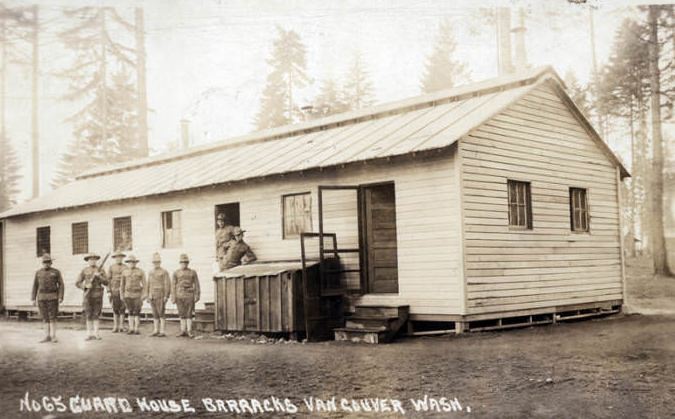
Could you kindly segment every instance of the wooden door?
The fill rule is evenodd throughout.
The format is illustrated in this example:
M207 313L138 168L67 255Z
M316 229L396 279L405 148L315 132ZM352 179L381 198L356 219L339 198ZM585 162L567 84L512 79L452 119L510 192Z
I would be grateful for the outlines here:
M258 285L259 277L247 277L243 279L244 283L244 325L244 330L258 330L259 301L258 300Z
M368 292L373 293L398 293L397 244L396 225L395 189L393 183L383 184L363 187L363 219Z

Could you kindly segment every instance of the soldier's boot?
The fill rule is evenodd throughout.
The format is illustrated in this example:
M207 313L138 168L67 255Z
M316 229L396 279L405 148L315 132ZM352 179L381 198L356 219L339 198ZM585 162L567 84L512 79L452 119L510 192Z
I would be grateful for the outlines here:
M123 313L119 315L118 326L118 331L120 332L124 332L124 323L125 325L124 317L125 317L124 313Z
M154 318L153 319L153 333L149 336L154 337L155 337L159 335L159 320Z
M100 340L102 339L99 332L99 321L98 319L94 319L93 322L94 335L95 339Z
M175 336L177 337L181 337L185 336L186 322L186 320L181 318L180 321L180 333Z
M131 335L134 334L134 316L130 315L128 317L128 329L127 334Z
M192 330L192 319L186 319L187 332L186 335L191 338L193 337Z
M140 321L140 317L141 316L137 315L135 316L134 317L134 334L138 335L140 334L139 329Z
M122 329L123 322L121 320L120 315L116 314L113 314L113 327L112 331L113 333L117 333L121 331Z
M166 324L165 318L160 318L159 323L160 330L158 336L161 337L166 337L165 330L165 322Z
M45 328L45 336L41 341L40 339L39 343L43 343L50 342L51 338L50 327L49 328L50 322L45 322L44 326Z
M56 321L50 321L49 324L49 335L52 343L57 343L58 341L56 337Z
M92 340L92 320L87 319L86 322L86 324L87 336L85 340Z

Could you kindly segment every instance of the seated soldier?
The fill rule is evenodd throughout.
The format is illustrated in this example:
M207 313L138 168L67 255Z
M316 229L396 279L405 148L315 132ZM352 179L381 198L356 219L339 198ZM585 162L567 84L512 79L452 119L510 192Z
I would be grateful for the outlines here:
M243 237L245 230L243 230L239 227L235 227L233 231L234 238L229 243L227 252L224 258L224 269L229 269L242 264L250 263L258 259L249 246L244 242Z

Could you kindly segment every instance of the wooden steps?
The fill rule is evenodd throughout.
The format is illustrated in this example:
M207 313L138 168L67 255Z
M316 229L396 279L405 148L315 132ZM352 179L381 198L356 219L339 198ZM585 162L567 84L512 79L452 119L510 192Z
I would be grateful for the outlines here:
M385 343L392 341L399 331L408 320L409 312L409 306L405 305L401 306L367 305L357 305L354 313L346 318L346 327L334 329L335 336L335 340L368 343L372 344Z
M195 310L195 314L193 322L193 326L196 331L205 332L215 332L215 310L214 303L205 303L205 308L200 310Z

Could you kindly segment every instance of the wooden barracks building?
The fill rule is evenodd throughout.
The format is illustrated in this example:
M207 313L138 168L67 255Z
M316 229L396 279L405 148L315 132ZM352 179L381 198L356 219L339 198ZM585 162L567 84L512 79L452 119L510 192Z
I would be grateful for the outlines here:
M1 301L5 309L17 310L29 308L32 280L42 252L50 252L67 285L63 310L75 310L83 298L74 285L86 252L106 253L116 247L130 248L147 272L153 252L160 252L166 269L177 269L179 253L188 253L202 283L201 305L218 300L215 287L229 275L213 280L215 214L222 212L247 231L245 239L260 259L253 265L233 269L241 277L265 275L269 277L301 267L304 246L306 267L315 266L318 255L327 252L340 261L339 293L346 313L357 311L338 334L345 339L353 329L377 330L378 324L356 321L376 314L415 322L453 322L456 331L553 321L620 310L625 295L620 216L620 184L627 171L570 99L559 76L549 66L367 109L260 132L174 154L157 156L85 173L71 183L0 214ZM248 305L258 303L256 316L264 317L261 293L270 288L270 281L242 285L257 298L224 297L216 307L223 329L264 329L259 317L239 328L225 316L247 316ZM290 310L316 295L294 282L294 294L278 306ZM329 244L334 236L339 253ZM323 266L319 276L329 274Z

